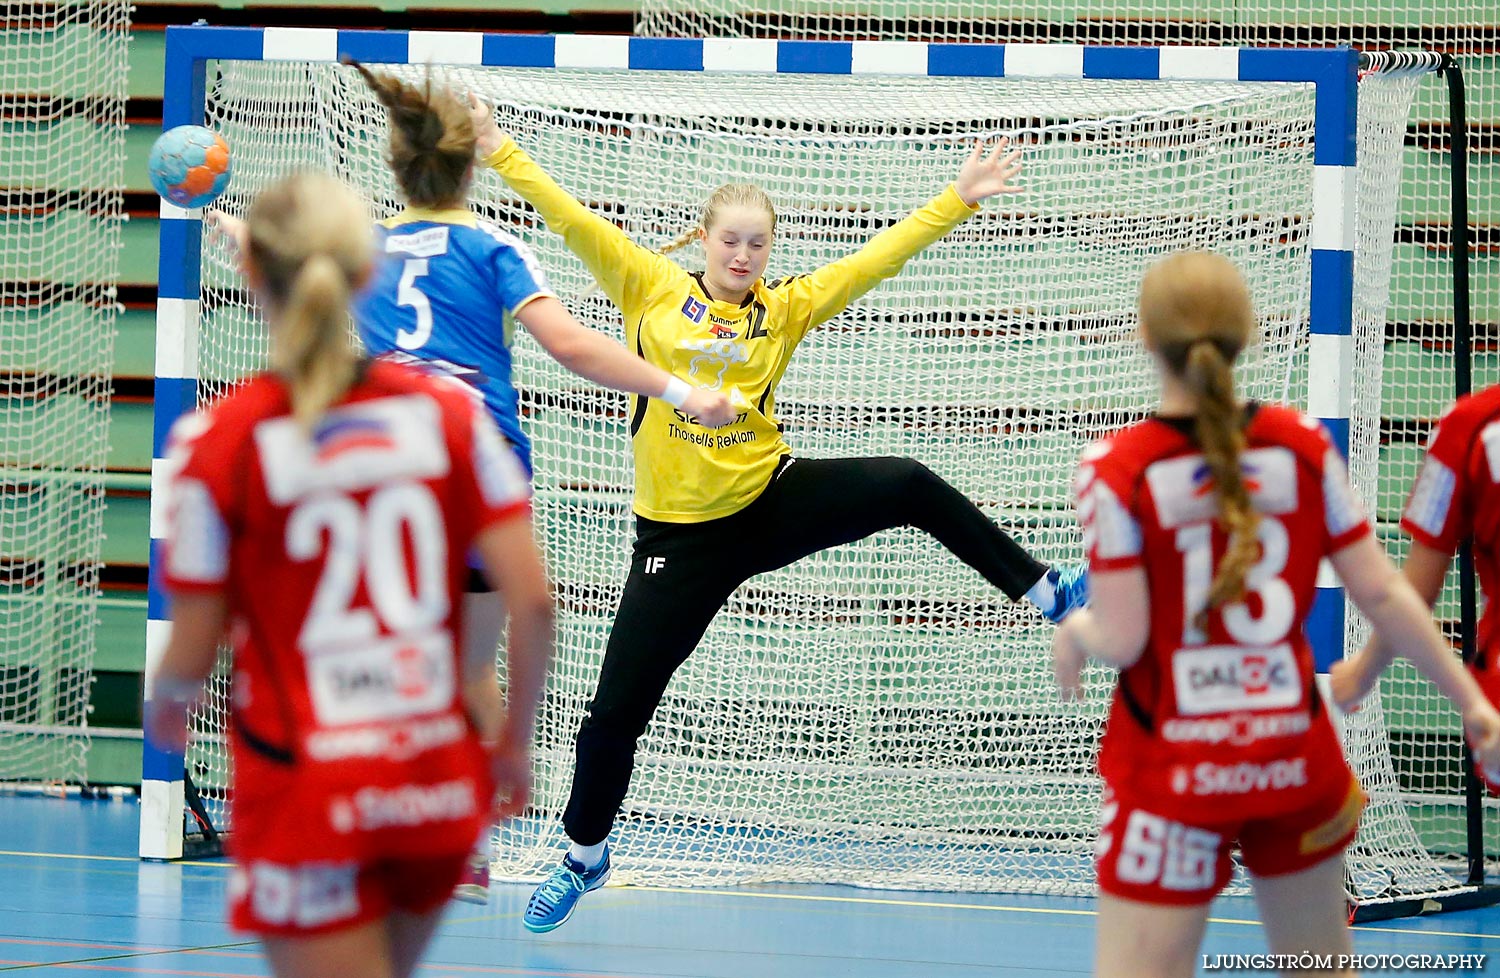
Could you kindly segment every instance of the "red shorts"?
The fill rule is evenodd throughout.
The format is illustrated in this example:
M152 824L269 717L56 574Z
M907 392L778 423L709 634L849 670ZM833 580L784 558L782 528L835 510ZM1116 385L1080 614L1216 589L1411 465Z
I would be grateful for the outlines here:
M1347 786L1293 812L1264 818L1189 823L1174 820L1117 800L1107 787L1101 809L1101 829L1094 856L1099 890L1117 897L1145 903L1192 906L1209 903L1232 877L1231 847L1238 841L1243 863L1253 875L1267 877L1302 871L1345 849L1355 837L1366 796L1352 775Z
M416 859L394 859L371 863L310 861L293 864L254 861L234 867L228 890L231 926L237 930L280 936L308 936L335 931L380 919L397 910L421 915L441 906L449 897L463 870L469 854L465 852Z

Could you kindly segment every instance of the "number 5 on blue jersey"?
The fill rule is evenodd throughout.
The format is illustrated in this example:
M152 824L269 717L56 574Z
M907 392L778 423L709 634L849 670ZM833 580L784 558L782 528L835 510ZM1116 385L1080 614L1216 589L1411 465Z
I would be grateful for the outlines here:
M416 280L428 274L428 260L424 258L410 258L405 261L397 292L397 305L411 307L415 315L415 326L409 331L403 327L396 335L396 343L401 349L412 351L420 349L431 337L433 320L430 301L415 284Z
M530 442L518 423L518 399L513 383L507 319L535 298L554 295L529 248L513 235L467 211L409 208L377 225L377 246L384 256L355 307L356 323L369 354L409 360L477 390L498 426L530 472Z

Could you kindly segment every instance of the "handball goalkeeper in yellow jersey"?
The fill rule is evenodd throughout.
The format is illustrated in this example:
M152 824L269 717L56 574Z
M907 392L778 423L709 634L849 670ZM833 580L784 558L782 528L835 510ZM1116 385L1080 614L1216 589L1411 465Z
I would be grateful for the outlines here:
M974 504L916 460L902 458L796 459L774 416L775 390L799 341L977 211L980 200L1015 191L1020 154L1002 139L990 152L978 145L944 192L849 255L803 276L763 282L777 221L772 202L758 186L731 184L713 193L694 232L706 249L707 269L691 274L663 255L635 244L621 229L575 200L497 127L491 107L470 95L478 156L530 204L583 262L624 317L627 347L690 384L726 392L740 412L712 438L689 417L651 398L633 398L630 425L634 449L637 534L631 565L591 706L578 734L572 789L562 822L572 845L555 872L532 894L522 921L533 932L547 932L567 921L582 894L603 885L612 869L606 840L631 778L635 748L676 669L687 659L732 591L748 578L903 524L923 529L1013 599L1028 598L1054 623L1086 601L1086 568L1048 569L992 523Z

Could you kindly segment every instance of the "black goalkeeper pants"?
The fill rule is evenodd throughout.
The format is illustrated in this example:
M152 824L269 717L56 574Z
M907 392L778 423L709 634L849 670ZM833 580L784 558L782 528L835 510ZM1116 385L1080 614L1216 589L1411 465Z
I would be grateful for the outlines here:
M643 734L674 672L690 655L733 589L754 575L783 567L813 553L859 540L880 531L908 525L925 531L1014 600L1022 597L1048 570L987 518L972 502L920 463L908 458L787 460L762 495L745 509L726 517L698 523L666 523L638 517L632 563L607 646L596 691L577 737L575 771L563 825L572 841L588 846L605 841L630 783L638 738Z

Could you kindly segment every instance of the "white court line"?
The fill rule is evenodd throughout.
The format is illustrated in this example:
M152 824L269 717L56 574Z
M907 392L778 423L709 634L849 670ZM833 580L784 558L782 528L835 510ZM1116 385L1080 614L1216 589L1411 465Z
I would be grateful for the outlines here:
M700 897L712 895L752 899L789 900L912 907L1069 916L1097 916L1097 911L1057 908L1042 908L932 901L901 900L865 897L760 893L742 891L630 885L625 887L649 891L689 894ZM1358 931L1391 933L1412 936L1426 935L1500 940L1500 934L1487 934L1359 925L1353 925L1352 929ZM1258 927L1264 926L1259 920L1209 917L1209 923L1228 924Z
M645 892L678 893L699 897L718 896L747 899L777 900L960 910L1067 916L1097 916L1097 911L1059 908L1043 908L933 901L903 900L867 897L851 897L805 894L762 893L705 888L701 889L628 884L624 886L610 886L610 890L633 890ZM1500 940L1500 934L1491 934L1362 925L1353 925L1351 929L1357 931L1399 934L1411 936L1456 937ZM137 857L52 853L0 850L0 856L28 857L50 859L140 862ZM180 860L172 863L183 866L232 868L232 861L196 861ZM1207 922L1258 927L1264 926L1259 920L1209 917Z

